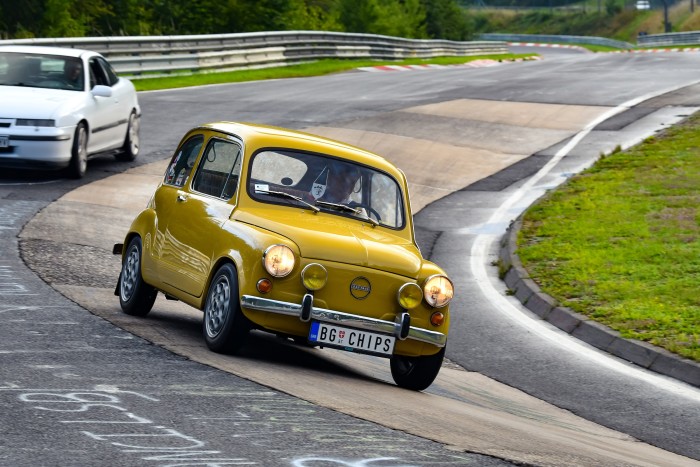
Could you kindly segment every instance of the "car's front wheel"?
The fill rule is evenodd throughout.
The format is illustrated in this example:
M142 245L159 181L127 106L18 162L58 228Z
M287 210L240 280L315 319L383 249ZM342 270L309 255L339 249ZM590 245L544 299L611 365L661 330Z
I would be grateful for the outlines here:
M134 161L139 153L140 145L140 140L139 136L140 130L140 120L135 111L132 111L129 118L127 131L122 149L115 156L117 160L124 161Z
M419 391L423 390L430 386L437 376L440 370L443 360L445 352L445 346L438 353L429 356L411 357L396 355L392 356L390 360L390 364L392 376L396 384L400 387L407 389Z
M250 329L250 324L243 314L240 308L237 276L235 268L230 264L224 264L217 271L210 285L204 310L203 333L207 345L213 352L233 354L240 350L244 345Z
M77 125L74 135L70 163L68 169L70 177L78 179L81 178L85 175L87 167L87 149L88 137L86 124L82 122Z
M151 286L144 282L141 272L142 250L142 243L140 237L135 237L130 242L123 260L121 272L119 279L119 290L120 304L123 311L127 314L135 316L144 316L148 314L152 308L157 295L157 290Z

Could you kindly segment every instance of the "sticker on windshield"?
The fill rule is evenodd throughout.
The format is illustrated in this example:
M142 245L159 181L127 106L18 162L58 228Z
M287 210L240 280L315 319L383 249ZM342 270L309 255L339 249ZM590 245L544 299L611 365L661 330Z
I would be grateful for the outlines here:
M322 171L313 182L311 190L311 195L316 199L321 198L325 193L328 181L328 168L324 167Z
M264 193L269 191L269 185L267 184L255 184L254 187L256 193Z

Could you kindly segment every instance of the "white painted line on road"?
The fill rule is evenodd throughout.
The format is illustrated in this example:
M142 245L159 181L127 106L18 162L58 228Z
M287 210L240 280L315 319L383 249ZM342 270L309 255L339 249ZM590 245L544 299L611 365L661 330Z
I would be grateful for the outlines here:
M479 288L494 308L510 319L538 336L591 360L600 365L628 376L647 382L659 388L693 400L700 401L700 390L691 386L647 370L624 363L617 358L594 349L568 334L545 325L543 321L533 317L523 311L523 306L503 294L490 279L487 269L489 262L489 252L506 231L502 230L498 235L494 233L477 235L471 250L470 267L474 278ZM516 211L515 217L521 213L533 202L543 194L546 188L536 186L545 176L549 175L558 163L586 136L600 123L644 101L689 86L687 84L662 91L648 94L628 101L610 110L590 123L557 152L553 158L509 197L505 202L498 207L486 224L499 224L507 226ZM699 80L689 85L700 83Z

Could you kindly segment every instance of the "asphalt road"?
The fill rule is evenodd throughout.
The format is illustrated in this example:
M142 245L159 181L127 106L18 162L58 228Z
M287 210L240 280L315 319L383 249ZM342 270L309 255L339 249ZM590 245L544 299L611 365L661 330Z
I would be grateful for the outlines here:
M514 304L494 306L505 294L488 265L494 254L494 239L525 202L618 144L631 144L693 111L700 103L696 86L697 54L630 55L562 54L540 61L477 69L458 68L420 72L352 73L319 78L252 83L142 94L143 165L168 156L186 129L203 121L231 119L310 129L323 134L344 136L406 164L407 173L422 180L418 192L423 208L415 217L423 251L448 269L459 287L447 357L467 370L476 371L581 416L671 452L699 460L700 402L697 390L625 365L535 322ZM0 232L2 285L0 311L7 325L0 328L2 364L1 396L10 416L3 418L0 460L8 465L54 464L159 465L168 458L219 457L230 464L311 465L313 456L331 459L314 465L356 465L374 460L376 465L499 464L499 460L447 451L443 446L333 411L172 355L112 326L63 298L25 267L25 261L48 283L110 287L116 278L93 273L87 264L100 263L103 253L88 236L99 236L110 220L79 226L83 233L56 245L39 234L17 238L26 222L49 203L80 184L41 175L3 174L0 186ZM429 164L455 164L454 147L496 169L461 178L462 185L450 185L450 170L435 171ZM107 159L91 162L86 183L120 172L126 167ZM135 439L142 439L145 427L153 438L180 441L177 445L125 443L124 425ZM555 157L562 161L531 188L525 181ZM417 146L426 157L416 163L400 158ZM581 134L588 124L617 111L615 116ZM665 90L673 93L637 103ZM444 146L420 146L428 140ZM580 138L572 149L565 143ZM452 155L443 162L438 154Z

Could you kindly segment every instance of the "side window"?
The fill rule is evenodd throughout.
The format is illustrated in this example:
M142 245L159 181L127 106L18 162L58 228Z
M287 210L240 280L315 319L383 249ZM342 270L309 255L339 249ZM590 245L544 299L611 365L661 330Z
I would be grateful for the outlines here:
M164 183L178 187L182 187L185 183L190 173L203 144L204 140L203 135L196 135L185 142L174 155L166 171Z
M224 199L231 199L236 191L241 165L241 147L237 144L226 140L213 139L207 146L193 181L193 189L202 193Z
M91 85L99 85L103 85L110 86L109 80L104 71L98 62L96 58L91 58L89 62L90 70L91 81ZM94 84L93 83L93 77L94 79Z
M106 85L112 86L116 84L119 79L116 74L116 73L110 64L104 59L100 57L97 57L96 60L100 65L103 70L106 80L108 84Z

